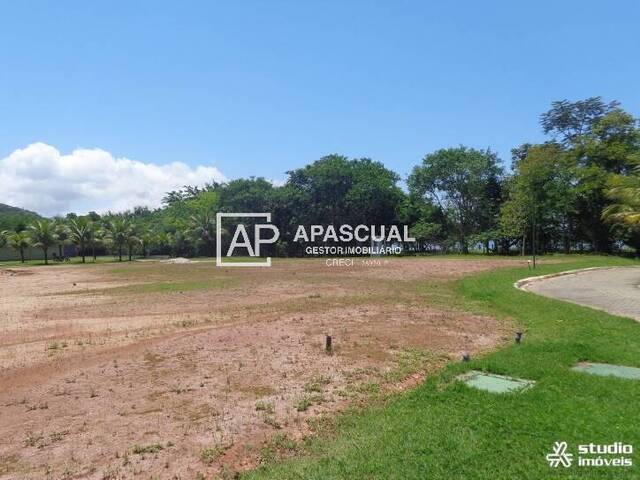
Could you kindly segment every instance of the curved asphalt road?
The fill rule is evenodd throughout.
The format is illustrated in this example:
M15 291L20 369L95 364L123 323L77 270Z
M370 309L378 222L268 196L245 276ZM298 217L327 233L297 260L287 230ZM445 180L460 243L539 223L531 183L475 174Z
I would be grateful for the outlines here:
M524 286L525 290L538 294L563 300L598 309L604 310L610 313L633 318L640 321L640 267L619 267L615 268L590 270L541 280L534 281Z

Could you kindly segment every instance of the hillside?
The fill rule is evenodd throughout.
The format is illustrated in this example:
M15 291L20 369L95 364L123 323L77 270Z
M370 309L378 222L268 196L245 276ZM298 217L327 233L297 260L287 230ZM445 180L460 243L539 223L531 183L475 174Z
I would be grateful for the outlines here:
M5 204L0 203L0 215L8 214L17 215L22 215L34 217L40 217L40 215L35 212L16 207Z
M12 206L0 203L0 231L5 230L15 230L17 226L19 229L23 228L32 220L38 218L43 218L35 212Z

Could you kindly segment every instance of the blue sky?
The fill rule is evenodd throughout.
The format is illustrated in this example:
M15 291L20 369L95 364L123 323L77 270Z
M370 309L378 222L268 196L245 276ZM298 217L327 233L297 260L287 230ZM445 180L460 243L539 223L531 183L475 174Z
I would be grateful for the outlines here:
M618 100L633 114L640 113L639 65L638 61L640 6L637 2L495 2L343 1L131 2L14 2L0 1L0 158L37 141L67 153L78 147L104 149L114 156L158 164L179 161L191 165L213 165L228 178L254 175L280 180L285 172L332 152L375 158L405 176L424 154L439 148L461 144L497 150L507 163L510 148L526 141L542 141L538 118L554 99L579 99L595 95Z

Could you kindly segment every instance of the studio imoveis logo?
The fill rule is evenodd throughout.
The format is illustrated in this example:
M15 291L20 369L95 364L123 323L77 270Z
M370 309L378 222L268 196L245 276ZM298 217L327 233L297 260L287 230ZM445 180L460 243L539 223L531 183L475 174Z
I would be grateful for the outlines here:
M546 459L551 467L556 468L561 465L566 468L570 467L572 463L573 454L567 452L568 447L567 442L555 442L552 452L546 455Z

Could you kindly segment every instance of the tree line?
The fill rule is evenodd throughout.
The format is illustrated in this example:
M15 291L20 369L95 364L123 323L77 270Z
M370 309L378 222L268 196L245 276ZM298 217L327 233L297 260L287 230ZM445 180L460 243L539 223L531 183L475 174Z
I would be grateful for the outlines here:
M75 243L84 263L85 257L107 252L130 259L134 255L167 254L175 256L215 255L216 212L269 212L282 237L269 254L281 256L302 255L301 246L291 241L299 224L408 225L417 243L405 246L408 253L480 251L497 254L516 254L581 251L608 253L640 249L640 132L638 120L621 108L619 102L604 102L599 96L574 102L557 100L539 119L548 140L540 144L525 143L512 150L511 169L506 170L495 152L461 146L428 153L406 178L406 188L400 187L401 176L370 158L353 158L332 154L291 172L283 186L276 186L263 178L236 179L223 184L214 183L167 192L160 209L138 208L125 212L79 216L72 213L63 218L30 220L0 234L0 246L7 244L24 256L24 249L30 246L42 248L47 263L50 250L57 248L61 257L63 244Z

